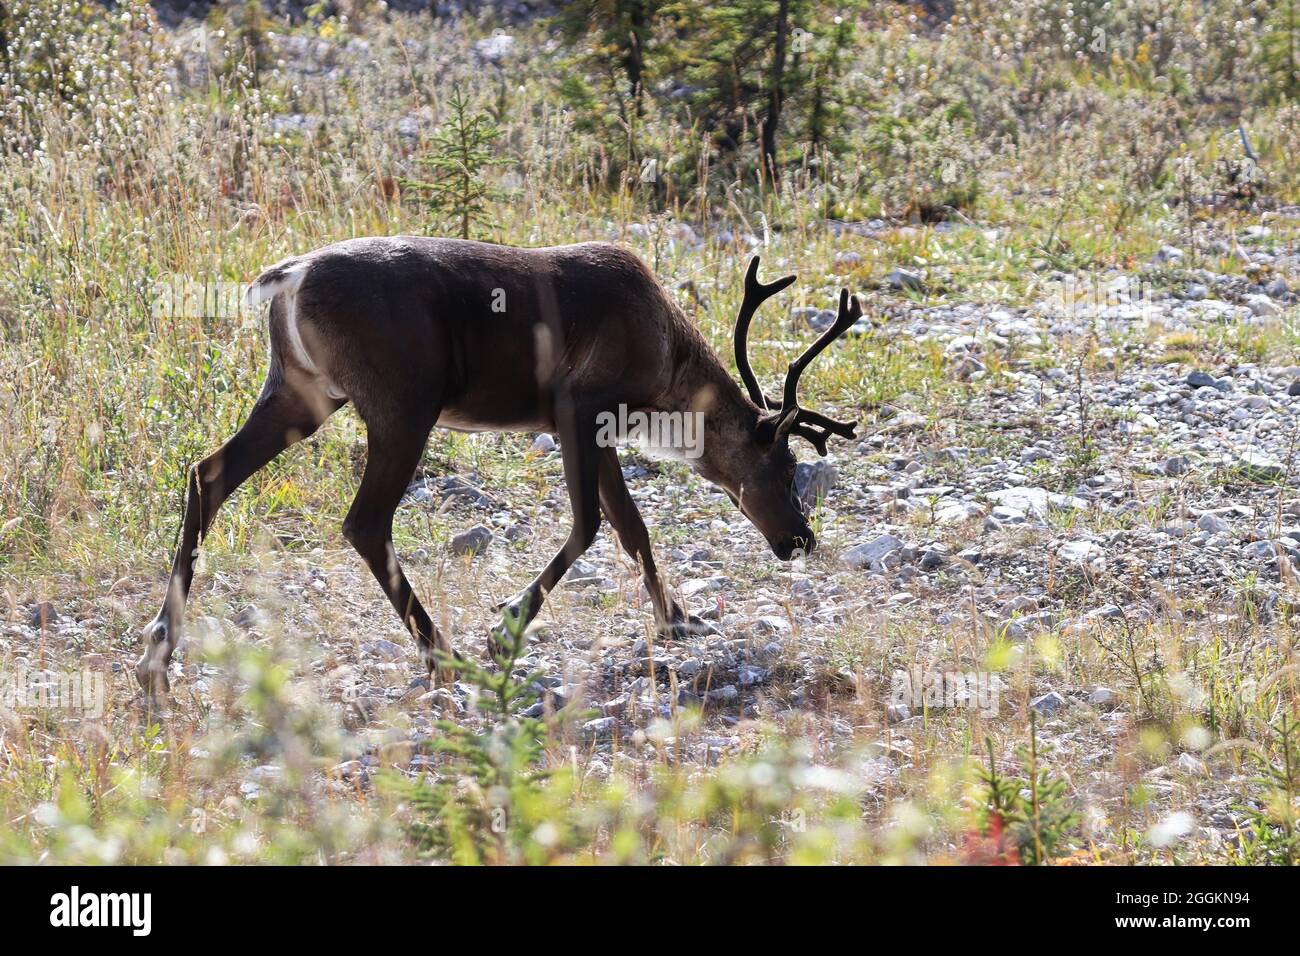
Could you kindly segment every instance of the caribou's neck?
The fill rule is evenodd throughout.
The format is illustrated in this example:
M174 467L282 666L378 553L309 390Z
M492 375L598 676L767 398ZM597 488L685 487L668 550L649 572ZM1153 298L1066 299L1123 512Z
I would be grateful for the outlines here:
M655 406L663 411L701 416L703 442L700 456L687 462L705 478L728 487L734 484L733 477L738 456L743 455L761 412L749 399L694 325L682 316L677 345L677 355L672 383Z

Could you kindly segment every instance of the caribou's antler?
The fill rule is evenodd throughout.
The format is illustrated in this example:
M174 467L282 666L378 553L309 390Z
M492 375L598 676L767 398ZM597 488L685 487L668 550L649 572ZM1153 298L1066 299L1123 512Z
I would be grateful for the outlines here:
M747 354L747 337L750 323L759 305L795 281L796 276L790 275L768 284L759 283L757 276L760 256L755 255L750 261L745 278L743 299L738 314L734 336L735 358L739 374L753 402L761 408L774 411L782 408L781 403L768 399L761 390L749 362Z
M842 335L862 317L862 308L856 297L850 297L847 289L842 289L837 319L789 368L785 382L783 399L779 401L767 397L760 388L748 359L747 350L747 337L750 324L757 309L764 301L790 285L796 279L792 274L768 284L760 283L757 277L759 258L756 254L750 261L745 278L743 299L738 314L734 338L736 364L741 378L753 402L761 408L775 413L776 438L787 438L791 433L807 439L823 457L827 454L827 441L832 435L851 439L855 437L855 423L839 422L818 413L798 408L796 393L799 378L806 367L835 339Z
M850 439L855 437L855 423L837 421L799 407L797 401L797 388L801 375L810 363L836 339L840 337L862 317L862 308L856 296L850 296L848 289L844 287L841 291L838 313L835 321L800 357L790 364L784 386L782 406L776 429L776 439L794 434L809 440L823 457L827 454L826 440L833 435Z

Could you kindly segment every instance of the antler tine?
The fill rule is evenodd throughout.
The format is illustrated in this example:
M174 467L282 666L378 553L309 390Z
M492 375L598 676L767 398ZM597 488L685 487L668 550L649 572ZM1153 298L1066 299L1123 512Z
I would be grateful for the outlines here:
M816 430L810 426L800 423L795 423L791 429L791 434L799 435L809 441L815 448L820 456L825 458L828 453L827 441L830 436L829 432Z
M831 434L848 439L855 438L856 422L841 422L827 417L816 412L801 408L798 417L798 423L815 426Z
M743 299L738 314L734 336L735 361L741 378L753 402L761 408L775 410L780 408L782 404L767 398L759 386L747 357L747 337L750 324L759 304L795 282L796 275L787 276L768 284L760 283L757 277L760 256L755 255L750 261L745 278Z
M862 317L861 305L855 295L851 297L847 288L842 288L836 321L798 358L790 364L785 382L782 409L788 411L781 421L777 434L788 433L797 421L811 422L816 415L817 424L834 434L844 434L840 429L847 429L849 434L844 437L852 437L852 425L845 425L813 413L800 411L797 405L797 387L803 371L830 343L841 336Z

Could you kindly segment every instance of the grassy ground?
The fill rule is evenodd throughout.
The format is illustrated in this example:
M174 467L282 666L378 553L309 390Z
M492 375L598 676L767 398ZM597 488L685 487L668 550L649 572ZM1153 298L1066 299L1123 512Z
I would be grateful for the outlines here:
M1029 559L1077 520L1001 538L974 576L942 577L911 596L948 617L909 612L889 583L842 566L836 556L889 522L960 551L978 532L892 511L866 493L901 461L967 445L986 456L933 466L928 480L960 482L986 461L1018 450L1057 426L1004 414L1008 371L1064 364L1052 347L1011 346L976 381L956 377L937 343L878 333L848 339L805 377L809 405L860 420L871 441L838 454L840 482L816 518L824 549L800 567L778 566L724 498L680 466L649 464L634 489L674 583L717 574L744 621L726 641L767 660L775 680L730 706L679 706L677 674L656 673L634 568L603 535L594 553L614 587L555 592L521 661L461 681L487 713L419 682L413 648L338 530L364 463L364 429L349 409L253 478L224 509L205 545L181 677L167 713L146 710L129 678L142 627L160 603L186 468L236 429L256 398L267 359L262 318L231 308L175 315L157 307L160 289L237 286L280 257L349 236L439 231L424 208L395 189L443 116L446 88L460 81L499 113L503 156L488 238L524 246L614 238L642 255L725 357L751 237L769 276L794 270L801 278L752 338L759 378L775 382L807 328L793 328L783 308L828 305L842 283L858 291L882 326L919 308L967 303L1016 307L1042 299L1052 271L1131 272L1166 242L1188 247L1194 265L1230 272L1232 256L1181 241L1184 235L1238 236L1261 212L1232 203L1180 204L1177 180L1146 183L1126 117L1147 94L1137 62L1107 74L1063 66L1064 82L1096 111L1082 133L1046 128L1015 143L979 142L978 201L940 225L909 220L846 159L839 219L886 219L864 233L827 222L816 175L793 169L779 192L718 180L671 198L600 182L603 144L577 121L551 80L558 63L538 24L515 31L528 56L499 71L472 53L492 25L375 18L352 28L331 19L283 29L256 81L228 62L234 29L194 53L194 33L121 28L78 34L85 53L112 48L120 65L47 110L35 96L6 115L14 146L0 156L0 582L7 605L0 659L27 693L4 701L0 748L0 860L74 862L996 862L1008 853L997 828L1014 830L1018 859L1100 863L1294 860L1295 779L1269 775L1294 757L1295 631L1288 615L1253 615L1250 579L1169 589L1157 613L1015 643L983 611L985 576L1013 581L1022 562L1043 603L1068 612L1152 604L1143 582L1116 569L1102 577ZM530 537L474 561L450 555L447 540L484 516L465 503L401 510L395 539L417 590L462 646L478 651L494 619L489 605L522 587L568 530L559 460L529 452L530 436L435 434L421 469L426 475L469 474ZM1066 345L1098 396L1128 363L1145 368L1297 363L1295 327L1285 322L1187 333L1147 329L1119 347L1081 336ZM889 675L917 664L999 672L1007 685L997 717L965 709L890 720ZM543 665L564 682L603 685L613 701L645 675L653 702L632 701L612 740L590 725L602 699L545 700L539 721L490 718L501 674ZM1284 103L1248 117L1275 205L1295 202L1296 110ZM1203 198L1236 148L1233 123L1185 123L1173 148ZM1028 701L1056 686L1112 689L1121 705L1074 708L1044 732ZM1036 464L1032 483L1064 492L1107 465L1084 442L1077 455ZM104 687L103 713L46 705L32 694L74 674ZM1199 472L1156 506L1175 515L1233 477ZM951 56L958 41L908 36L902 23L880 28L921 58ZM666 158L691 135L652 117L645 122ZM893 291L886 278L897 267L926 270L923 291ZM1274 243L1293 252L1300 222L1277 219ZM1285 486L1251 489L1252 500L1291 500ZM1218 837L1182 824L1189 811ZM899 428L895 407L920 417Z

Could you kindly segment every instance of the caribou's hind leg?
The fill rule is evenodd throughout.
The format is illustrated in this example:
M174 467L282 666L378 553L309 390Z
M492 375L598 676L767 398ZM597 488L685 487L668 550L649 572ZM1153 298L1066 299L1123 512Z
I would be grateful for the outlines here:
M327 397L314 380L293 369L285 370L274 364L248 420L223 446L188 470L187 493L178 548L173 563L163 604L156 618L145 628L145 649L134 671L143 688L154 695L168 691L167 667L178 641L198 549L219 507L243 482L289 446L315 432L324 420L344 402Z

